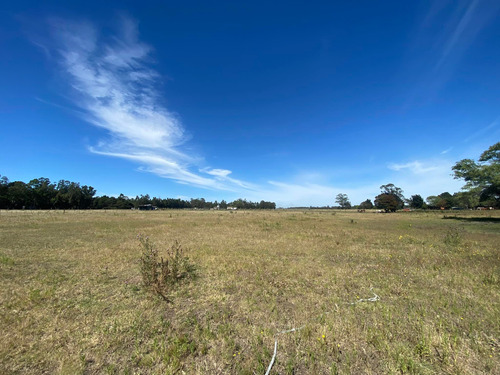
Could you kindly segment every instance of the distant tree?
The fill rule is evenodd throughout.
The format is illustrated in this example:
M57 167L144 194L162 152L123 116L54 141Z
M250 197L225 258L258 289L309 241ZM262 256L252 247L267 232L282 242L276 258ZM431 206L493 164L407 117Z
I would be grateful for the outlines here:
M391 183L384 185L380 186L381 192L375 199L375 206L380 209L383 209L387 212L394 212L398 209L404 208L404 201L403 190Z
M425 202L421 196L417 194L418 195L412 195L410 199L409 200L409 204L411 208L419 209L423 208Z
M98 209L104 209L109 208L108 203L109 197L105 195L102 196L94 198L93 203L93 208Z
M459 179L464 179L466 183L463 189L469 191L476 189L480 192L480 203L486 203L491 206L500 207L500 142L497 142L481 154L478 163L471 159L464 159L456 163L452 168L454 172L454 178Z
M204 198L198 198L196 199L191 199L191 207L193 208L202 209L206 208L207 203L206 202Z
M229 202L229 206L236 207L234 208L240 209L244 209L249 208L248 206L248 202L245 200L240 198L236 200L230 203Z
M455 198L450 193L446 192L442 193L437 196L430 196L426 198L427 203L429 208L437 209L441 208L442 209L449 209L453 207L457 204Z
M65 180L60 180L55 188L57 192L52 200L52 203L55 208L62 209L87 209L93 207L93 198L96 192L94 188L86 185L82 186L78 183Z
M9 182L8 178L5 176L1 176L0 179L0 209L4 209L9 208L8 190Z
M49 209L53 207L53 202L56 195L57 194L56 185L51 183L48 178L39 177L41 178L31 180L28 185L32 191L33 203L34 208L39 209Z
M275 209L276 207L276 206L275 202L270 202L262 200L259 204L258 208L261 209Z
M163 200L161 198L153 197L151 200L151 204L156 207L159 208L163 208Z
M433 195L426 197L426 203L427 201L428 208L434 209L436 208L440 208L440 198L437 196Z
M132 201L126 196L124 194L120 194L116 200L115 201L114 205L115 207L113 208L122 209L130 209L134 207L134 205Z
M405 199L403 195L403 190L400 188L391 183L384 185L380 186L380 187L382 194L387 194L394 195L398 201L402 208Z
M468 191L459 192L454 194L453 196L455 200L457 206L464 208L473 208L478 206L479 205L480 197L480 190L479 192L477 188L476 189L472 189Z
M81 194L79 203L78 208L81 209L88 209L92 207L93 199L94 195L96 194L96 190L91 186L90 186L85 185L80 188L81 190Z
M375 199L375 205L377 208L385 210L387 212L394 212L399 208L401 207L400 203L396 197L397 196L395 196L391 194L379 194Z
M141 194L140 196L136 196L135 203L136 208L142 205L152 204L151 203L151 199L149 195L150 194L143 195Z
M229 206L234 207L238 209L275 209L277 205L273 202L262 201L260 202L254 202L239 198L233 202L227 203L223 200L220 204L220 208L223 209L227 208Z
M70 202L70 192L69 194L70 186L70 181L65 180L61 180L57 183L56 190L57 192L52 202L55 208L60 209L68 209L71 207Z
M222 200L220 203L220 209L227 209L228 204L227 203L225 200Z
M343 209L347 209L351 208L351 204L348 198L347 194L345 194L339 193L336 197L335 202Z
M9 183L7 193L8 208L15 209L31 208L32 204L32 197L31 190L27 184L21 181L13 181L15 182Z
M454 197L448 192L443 192L445 193L441 193L438 197L440 198L439 204L440 202L440 206L446 209L450 209L455 206L455 202L456 204Z
M370 199L365 200L367 201L362 202L359 206L360 209L371 209L373 208L373 204Z

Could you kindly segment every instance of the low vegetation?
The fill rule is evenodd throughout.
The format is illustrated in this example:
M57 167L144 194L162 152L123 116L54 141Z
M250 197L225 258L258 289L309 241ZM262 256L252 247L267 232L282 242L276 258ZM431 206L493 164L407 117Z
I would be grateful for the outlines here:
M500 216L497 211L463 211L444 214L440 212L358 213L353 210L201 211L0 211L0 330L0 374L59 374L264 374L270 362L277 332L304 326L300 330L278 336L277 358L270 374L496 374L500 366L500 252ZM175 239L185 248L186 265L197 267L197 278L188 277L191 268L163 271L161 264L179 249ZM146 287L149 281L167 286L162 291L169 302ZM138 246L137 232L149 235ZM380 300L355 303L373 297L374 292ZM148 276L147 270L156 270L156 276Z
M173 245L164 254L165 258L159 254L159 251L148 237L140 234L138 238L142 248L142 254L140 258L140 269L144 286L159 295L164 299L169 301L168 295L172 288L185 279L194 277L196 268L185 254L179 242L175 241Z

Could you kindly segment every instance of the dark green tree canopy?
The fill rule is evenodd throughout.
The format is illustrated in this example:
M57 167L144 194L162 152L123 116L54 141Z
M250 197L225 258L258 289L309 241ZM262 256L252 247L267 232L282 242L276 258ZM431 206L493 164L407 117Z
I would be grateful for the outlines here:
M478 163L471 159L464 159L456 163L452 168L454 174L454 178L465 180L466 184L462 189L470 191L475 189L480 192L480 203L500 207L500 142L497 142L481 154Z
M448 192L444 192L436 196L430 196L426 198L429 208L438 209L440 208L445 209L450 209L458 204L455 196L452 195Z
M375 205L377 208L385 210L387 212L394 212L399 208L400 204L395 195L391 194L379 194L375 199Z
M365 200L367 201L362 202L359 206L360 209L371 209L373 208L373 204L370 199Z
M381 192L383 194L388 194L393 195L397 198L402 202L404 201L403 190L400 188L391 183L388 184L380 186Z
M142 205L150 205L160 208L182 209L187 208L209 209L216 208L226 209L228 205L223 199L220 203L207 201L203 198L191 199L190 201L180 199L151 197L147 194L130 198L121 193L118 197L101 196L95 197L96 191L93 187L61 179L57 184L52 182L47 178L41 177L25 183L21 181L10 182L8 178L0 175L0 209L118 209L126 209L137 208ZM276 209L276 203L267 201L251 202L241 198L228 204L243 209Z
M387 212L394 212L398 209L404 208L404 201L403 190L391 183L380 186L381 192L382 193L375 198L375 206L378 208L383 209Z
M418 194L416 195L412 195L410 199L409 198L409 203L410 207L418 209L423 208L424 204L424 202L423 198L419 195Z
M472 189L471 191L467 191L459 192L455 193L453 196L455 200L455 204L459 207L464 208L473 208L478 206L479 204L479 200L480 192L477 191L477 189Z

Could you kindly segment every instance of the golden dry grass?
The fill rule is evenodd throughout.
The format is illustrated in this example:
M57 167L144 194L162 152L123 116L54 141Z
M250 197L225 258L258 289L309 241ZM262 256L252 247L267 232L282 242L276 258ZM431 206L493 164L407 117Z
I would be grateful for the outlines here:
M277 331L305 325L300 331L280 336L277 359L271 374L429 374L442 373L459 374L500 373L500 215L493 213L460 213L466 220L443 219L443 213L408 213L384 214L331 211L261 211L255 212L177 211L138 212L134 211L0 211L0 331L0 373L123 374L264 374L272 356ZM141 253L136 234L147 234L162 250L178 239L198 268L199 277L172 290L170 304L142 288L138 261ZM370 289L382 298L377 302L348 304L373 295Z

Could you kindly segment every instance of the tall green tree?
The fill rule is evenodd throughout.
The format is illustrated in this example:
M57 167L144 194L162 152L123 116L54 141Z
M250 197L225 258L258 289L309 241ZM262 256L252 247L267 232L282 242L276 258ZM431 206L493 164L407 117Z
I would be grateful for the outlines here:
M480 192L476 190L478 189L471 189L473 190L458 192L453 195L453 196L457 205L460 207L465 208L473 208L479 206Z
M336 196L335 202L343 209L347 209L351 208L351 204L347 195L348 194L344 194L340 193Z
M383 209L387 212L394 212L398 209L404 208L404 201L403 190L391 183L384 185L380 186L381 192L375 199L375 206L378 208Z
M480 203L494 206L500 209L500 142L497 142L481 154L478 163L471 159L464 159L456 163L452 168L455 179L464 179L466 183L462 189L469 191L476 189L480 192Z
M440 207L444 207L446 209L450 209L454 206L456 202L453 196L448 192L443 192L445 193L441 193L438 197L440 198L440 204L439 202Z
M398 201L401 204L403 204L404 200L403 190L400 188L391 183L388 184L380 186L381 192L383 194L389 194L395 196Z
M27 184L21 181L14 181L8 185L7 198L9 204L8 208L15 209L31 208L33 204L31 190Z
M450 209L457 204L457 202L454 196L453 196L448 192L444 192L436 196L430 196L426 198L427 203L429 208L436 209Z
M385 210L387 212L394 212L398 209L400 205L399 202L395 196L391 194L379 194L375 199L375 205L377 208Z
M426 200L428 207L433 209L441 207L440 206L440 198L437 196L432 195L427 197Z
M40 177L41 178L31 180L28 184L32 191L33 202L34 208L39 209L49 209L53 207L53 201L57 193L55 184L52 184L48 178Z
M412 195L410 199L409 198L409 203L410 207L417 209L423 208L424 204L424 200L423 199L420 195L416 194L417 195Z

